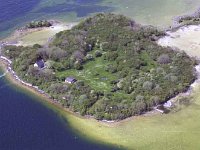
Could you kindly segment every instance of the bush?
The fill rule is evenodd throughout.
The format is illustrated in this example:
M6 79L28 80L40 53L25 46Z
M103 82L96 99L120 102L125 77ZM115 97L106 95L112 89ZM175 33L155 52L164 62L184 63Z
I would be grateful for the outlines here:
M83 67L81 63L77 61L76 63L75 61L74 68L78 70L84 69L83 68Z
M137 95L136 100L137 101L143 101L144 100L144 96L140 95Z
M152 90L153 88L153 83L149 81L147 81L143 83L143 89L148 90Z
M86 60L91 61L89 60L94 60L94 59L93 55L89 54L86 55Z
M158 61L157 59L158 63L163 64L167 64L171 62L171 60L168 54L161 54L163 55L159 56Z
M101 57L102 55L102 53L98 50L96 50L95 53L95 57Z

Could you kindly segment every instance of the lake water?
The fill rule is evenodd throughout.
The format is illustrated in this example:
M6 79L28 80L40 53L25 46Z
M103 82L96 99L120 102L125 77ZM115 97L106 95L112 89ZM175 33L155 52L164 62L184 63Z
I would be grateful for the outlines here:
M38 101L33 99L33 97L23 93L11 84L5 81L3 77L0 80L0 150L68 150L108 150L115 149L110 147L97 144L87 141L81 138L72 131L65 120L64 120L57 114L47 107L46 107Z
M150 24L158 26L169 26L172 22L172 18L177 15L180 15L193 12L200 6L200 0L27 0L0 0L0 37L4 37L6 36L17 27L19 27L32 20L37 19L59 19L63 21L77 21L84 17L94 13L101 12L113 12L123 14L132 18L141 23L146 24Z

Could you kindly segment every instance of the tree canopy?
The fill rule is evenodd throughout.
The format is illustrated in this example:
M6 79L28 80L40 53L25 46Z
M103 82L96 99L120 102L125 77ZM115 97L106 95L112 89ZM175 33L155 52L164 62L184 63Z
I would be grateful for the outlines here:
M164 48L156 44L155 39L165 34L153 27L149 26L141 26L134 21L121 15L107 14L98 14L93 17L88 18L84 20L70 30L64 31L57 33L52 42L46 47L36 45L32 47L21 47L9 46L4 48L4 55L13 60L13 68L22 79L39 87L50 95L64 106L75 112L79 112L82 115L90 115L94 116L98 119L105 119L110 120L123 119L134 115L138 115L148 110L151 110L154 105L165 102L179 93L185 91L194 80L195 76L193 69L195 62L188 56L184 52L174 51L170 48ZM38 58L42 58L48 65L47 69L41 70L32 66ZM64 83L65 77L72 76L78 80L75 84L71 84Z

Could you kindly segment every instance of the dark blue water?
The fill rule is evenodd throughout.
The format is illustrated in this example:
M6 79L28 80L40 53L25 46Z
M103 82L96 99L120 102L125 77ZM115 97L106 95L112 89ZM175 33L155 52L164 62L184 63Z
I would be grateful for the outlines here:
M113 149L113 148L93 143L81 138L73 132L71 128L67 126L67 122L61 118L54 112L43 105L34 98L23 93L18 90L2 78L0 78L0 150L108 150ZM40 7L41 0L0 0L0 37L6 35L17 27L24 25L27 21L36 20L41 18L45 19L50 16L56 16L60 14L66 14L73 12L77 13L77 17L84 17L92 13L104 11L108 11L112 8L107 7L103 7L99 4L102 0L72 0L66 0L62 5L60 4L51 5L47 7Z
M85 17L91 14L91 13L104 12L109 12L113 10L113 8L105 6L101 6L101 4L102 0L66 0L61 2L63 3L59 4L56 4L56 0L50 0L54 2L52 5L44 6L40 6L41 2L42 1L47 1L49 0L0 0L0 37L6 36L7 35L17 27L18 27L22 26L28 22L33 20L44 19L49 19L53 18L54 19L58 16L66 16L70 14L71 13L75 13L77 17L72 21L74 21L80 17Z
M12 87L13 85L1 79L0 80L0 150L108 150L115 149L110 147L92 143L81 138L72 131L70 127L67 126L67 122L61 119L56 113L49 109L39 102L35 100L31 97L26 95Z
M25 14L36 6L40 1L41 0L27 0L29 1L21 0L0 0L0 22L6 21L23 15Z
M9 30L9 29L14 27L18 24L16 23L20 23L20 21L17 21L17 18L20 17L26 17L26 14L31 10L38 5L41 0L0 0L0 32L6 31L4 30Z

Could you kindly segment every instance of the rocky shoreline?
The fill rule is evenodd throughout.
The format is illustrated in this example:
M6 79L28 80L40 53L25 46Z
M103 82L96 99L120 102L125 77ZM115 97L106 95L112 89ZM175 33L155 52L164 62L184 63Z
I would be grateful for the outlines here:
M53 103L58 104L61 108L62 106L56 99L52 99L50 95L49 95L44 91L40 89L36 86L33 86L32 84L25 82L19 78L14 70L12 70L11 63L12 65L12 61L5 57L0 55L0 61L4 63L6 67L6 69L13 79L24 86L33 90L39 94L40 95L45 97L49 101ZM158 109L156 108L158 107L154 107L154 110L150 112L146 112L143 114L144 116L149 114L150 113L154 114L157 111L161 113L163 113L163 111ZM116 122L120 122L119 120L113 121L102 120L101 122L112 123ZM94 118L91 116L85 116L85 118ZM11 43L5 43L7 44L3 43L6 45L10 45L13 43L9 44ZM177 96L175 97L177 97L184 94L185 93L182 93ZM172 102L171 99L166 103L170 102L170 103ZM66 108L63 108L68 110L66 111L72 112ZM187 93L187 92L191 90L189 88L189 90L185 92ZM0 48L1 50L1 46L0 44ZM155 111L154 112L154 113L151 112ZM3 44L2 46L4 46Z
M3 69L6 69L6 73L9 73L13 79L19 83L23 86L27 87L33 90L39 94L46 97L49 100L54 103L56 103L54 102L58 103L57 100L51 98L51 96L50 96L44 91L40 89L38 88L40 87L34 86L30 83L24 81L20 79L20 78L16 73L13 69L12 71L11 63L12 65L12 61L7 58L3 56L0 56L0 62L1 62L7 67Z
M200 17L200 6L194 13L185 15L177 16L173 18L173 22L171 28L172 29L176 29L181 27L185 25L183 24L181 24L180 21L186 18L190 18L188 17L193 18L195 18Z
M1 55L0 56L0 62L1 62L7 67L3 68L6 70L6 73L2 74L5 76L8 72L10 76L17 84L21 84L22 86L34 91L35 92L40 96L44 97L46 100L60 107L69 112L79 116L79 117L83 117L78 114L69 110L69 109L63 107L56 99L52 99L51 96L44 91L40 89L36 86L34 86L30 83L24 81L20 79L20 78L12 68L11 65L12 65L12 61L9 59ZM156 106L152 109L152 111L145 112L140 116L150 116L156 114L162 114L166 112L158 107L163 106L164 106L165 109L169 109L172 108L179 97L188 96L190 95L194 86L199 82L200 82L200 64L196 66L195 69L197 73L197 78L194 83L191 84L191 85L186 92L178 94L178 95L173 98L172 98L165 103L164 104L160 104ZM134 116L121 120L97 120L100 122L105 123L109 125L122 122L127 121L131 119L134 119L135 116ZM89 119L94 119L94 117L92 116L90 116L86 115L88 116L84 116L84 118Z

